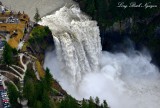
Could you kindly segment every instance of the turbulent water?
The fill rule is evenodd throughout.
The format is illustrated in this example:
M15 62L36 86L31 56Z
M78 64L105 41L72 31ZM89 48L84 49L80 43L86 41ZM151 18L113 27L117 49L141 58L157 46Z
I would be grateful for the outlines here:
M53 15L48 16L42 19L42 23L45 25L49 26L52 31L54 40L55 41L58 58L59 62L60 60L62 73L63 75L64 73L63 77L67 77L72 83L76 83L81 81L83 76L86 73L95 72L98 70L99 62L99 58L101 49L99 33L99 30L95 21L90 21L87 16L80 14L80 10L76 7L73 7L69 9L67 7L63 7Z
M158 69L151 63L151 57L147 54L133 51L127 54L121 53L117 53L115 54L107 52L102 52L100 43L99 30L96 22L90 20L90 18L85 15L80 11L78 7L73 6L69 8L64 7L57 11L53 14L42 18L42 22L40 24L49 26L52 32L56 47L56 51L48 52L46 53L45 62L45 67L49 67L54 77L59 81L62 86L67 92L73 96L78 99L87 98L90 96L96 97L97 95L101 99L106 99L111 108L159 108L160 104L160 75Z

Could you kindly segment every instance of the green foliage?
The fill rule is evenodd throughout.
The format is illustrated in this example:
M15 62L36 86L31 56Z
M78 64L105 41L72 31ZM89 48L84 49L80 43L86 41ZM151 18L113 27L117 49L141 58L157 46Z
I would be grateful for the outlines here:
M89 108L95 108L96 106L92 97L90 97L89 102Z
M35 101L34 108L43 108L42 105L43 104L39 101L37 101L36 103Z
M52 76L49 69L47 67L46 69L45 73L46 71L44 79L46 84L46 88L48 91L52 89L51 88L53 80Z
M12 48L13 55L18 55L18 52L16 48Z
M100 101L98 97L97 96L95 99L96 106L97 104L99 107Z
M105 99L103 102L103 108L109 108L107 103Z
M133 0L125 0L121 1L117 0L79 0L80 6L83 11L90 15L93 19L97 20L100 27L104 27L112 25L114 21L124 20L125 18L129 18L131 17L136 19L140 19L152 16L156 13L159 12L159 8L154 8L148 9L150 8L144 9L146 8L129 8L129 7L126 9L118 7L117 7L119 2L124 2L124 4L129 6L131 2L136 2L137 5L141 3L142 3L144 6L146 2L147 3L151 2L151 4L158 5L158 7L159 7L159 0ZM111 25L108 25L109 24Z
M76 100L70 96L66 96L66 97L61 103L59 107L60 108L80 108Z
M88 104L85 100L84 98L82 101L82 108L89 108Z
M104 25L104 21L105 23L107 9L106 2L105 0L81 0L81 4L85 7L81 7L81 9L91 16L92 18L98 21L99 21L99 25Z
M24 98L28 99L28 103L30 107L31 106L35 105L35 99L36 95L35 97L36 90L35 85L36 81L36 77L34 71L32 70L28 70L27 68L26 73L24 79L23 95Z
M36 76L34 70L30 69L27 69L25 73L24 82L25 84L27 80L32 80L30 79L36 80Z
M44 31L47 33L45 35L49 34L51 32L48 26L44 26Z
M100 106L100 101L98 97L95 98L95 103L92 97L91 96L89 100L87 100L83 99L82 102L82 108L109 108L107 103L104 99L104 101Z
M12 49L6 41L3 51L3 63L7 65L11 65L13 62L13 54Z
M29 106L33 106L35 102L35 96L36 90L34 86L34 84L32 80L27 80L25 84L23 90L24 88L23 93L24 96L27 100L28 98Z
M38 26L34 28L31 33L31 38L27 41L29 41L30 45L33 45L37 47L38 48L40 47L44 49L47 47L46 41L47 37L47 35L48 37L51 32L47 26L42 27L44 26Z
M34 18L34 19L36 23L41 20L38 8L36 8L36 12Z
M95 5L95 0L88 0L87 2L87 6L86 11L89 15L93 16L94 15L96 10Z
M33 35L33 38L41 37L42 39L49 34L50 31L48 27L47 26L41 27L43 26L38 26L33 29L31 34Z
M49 95L47 91L44 91L42 95L42 107L45 108L52 108L53 106L52 105L52 101L51 103Z
M9 99L11 104L13 108L18 108L19 104L18 104L17 100L19 96L19 92L17 91L15 86L11 83L8 84L8 89Z
M24 86L23 95L27 100L28 98L28 103L29 107L34 108L53 108L53 103L49 100L51 100L49 96L50 96L50 91L52 88L51 84L52 80L52 76L49 71L49 69L46 69L46 73L44 78L40 81L39 81L34 77L36 77L34 71L32 70L27 70L26 73L24 80Z

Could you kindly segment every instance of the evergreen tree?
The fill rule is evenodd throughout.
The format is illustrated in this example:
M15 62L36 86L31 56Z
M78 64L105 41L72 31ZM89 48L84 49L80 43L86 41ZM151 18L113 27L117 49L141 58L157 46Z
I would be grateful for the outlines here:
M39 101L37 101L36 103L35 101L34 108L43 108L42 105L43 104Z
M89 102L89 108L96 108L94 101L92 97L90 97Z
M105 99L103 102L103 108L109 108L107 103Z
M95 103L99 106L100 102L99 98L97 96L95 99Z
M54 103L51 101L50 96L52 85L52 75L50 73L48 68L47 67L45 77L40 80L37 80L37 79L33 70L31 69L27 69L24 79L24 84L23 93L24 99L25 97L28 101L28 106L32 108L54 108Z
M34 19L36 23L41 20L38 8L36 8L36 13L34 17Z
M19 95L18 91L17 91L15 86L11 83L8 84L8 89L9 99L11 104L13 108L18 108L18 104L17 100L19 96Z
M49 97L47 92L45 90L42 95L42 104L43 108L51 108L51 105Z
M88 104L83 98L82 103L82 108L89 108L88 105Z
M24 89L23 92L24 97L28 99L29 103L28 101L29 106L33 106L35 101L35 89L33 81L28 79L25 84L24 88L22 89Z
M12 49L6 41L3 51L3 63L9 66L10 65L13 63L13 56Z
M79 106L76 100L70 96L68 96L60 103L60 107L58 108L79 108Z
M46 71L45 76L46 88L48 90L51 88L53 79L49 69L47 67L46 69L45 73Z

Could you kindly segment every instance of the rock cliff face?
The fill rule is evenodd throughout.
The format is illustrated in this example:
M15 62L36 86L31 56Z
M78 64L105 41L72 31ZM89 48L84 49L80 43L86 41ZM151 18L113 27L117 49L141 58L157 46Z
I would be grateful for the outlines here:
M22 53L24 51L26 52L34 58L36 57L35 62L37 63L35 63L37 68L38 68L42 68L40 70L36 69L38 70L36 71L42 71L38 73L42 73L44 76L44 70L47 68L43 68L44 58L45 60L45 55L46 51L50 51L50 50L52 51L55 47L52 34L50 30L48 28L49 32L49 33L42 38L42 41L38 41L38 39L33 40L35 41L30 42L33 37L31 36L30 37L26 43L25 43L23 47L26 47L25 50L22 49ZM63 90L59 84L59 82L57 82L53 77L53 81L54 83L52 84L53 88L60 92L61 94L65 95L67 94L65 90ZM32 34L35 28L41 28L41 31L43 31L46 27L38 25L36 25L36 26L31 33L31 35L34 35ZM34 64L30 64L29 66L28 64L28 68L32 69L33 65ZM38 37L38 35L35 36Z
M45 27L37 25L37 27L35 27L31 33L31 35L27 43L27 44L26 48L28 52L29 52L38 58L42 63L43 64L44 57L46 50L49 50L54 48L54 43L51 31L47 28L49 27ZM41 32L42 31L44 32Z

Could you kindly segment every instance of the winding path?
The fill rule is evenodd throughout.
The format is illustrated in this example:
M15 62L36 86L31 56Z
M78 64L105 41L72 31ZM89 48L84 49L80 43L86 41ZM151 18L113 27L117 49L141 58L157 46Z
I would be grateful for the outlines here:
M10 66L8 67L11 69L22 78L24 76L20 74L17 70Z
M13 73L8 71L0 70L0 73L7 73L14 76L14 77L22 79L19 77L21 76L18 76L14 74Z
M7 88L4 83L4 81L8 81L12 83L16 88L17 92L18 91L20 90L18 88L12 80L3 75L1 75L2 83L5 90Z
M12 65L12 67L15 67L21 69L24 73L25 70L22 68L16 65Z
M13 76L18 79L19 79L21 83L20 82L21 86L22 88L23 86L25 73L27 69L27 65L30 63L34 64L32 66L34 67L32 67L35 72L35 74L38 80L40 80L39 74L38 73L35 67L35 61L34 61L36 58L34 56L30 55L27 53L21 53L18 55L20 58L20 62L22 66L22 67L16 65L12 65L8 67L13 71L13 72L2 70L0 70L0 74L2 73L6 73ZM4 81L8 80L10 82L14 85L15 85L16 88L19 92L18 88L12 80L8 78L4 75L1 75L3 87L6 89L7 87L5 85ZM27 58L27 62L25 64L23 61L23 57L26 57ZM19 71L22 71L21 74ZM20 70L18 71L19 68ZM16 73L13 73L14 72Z

